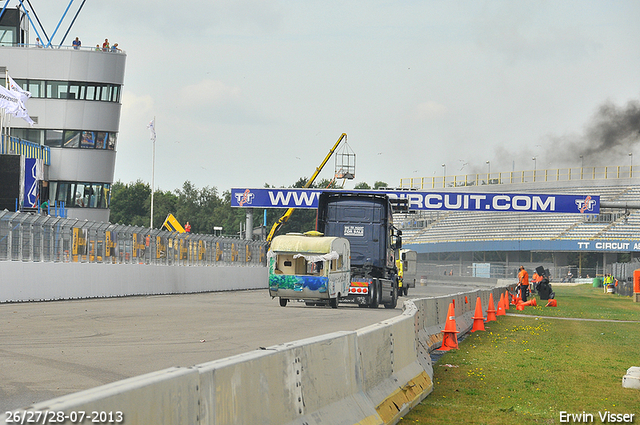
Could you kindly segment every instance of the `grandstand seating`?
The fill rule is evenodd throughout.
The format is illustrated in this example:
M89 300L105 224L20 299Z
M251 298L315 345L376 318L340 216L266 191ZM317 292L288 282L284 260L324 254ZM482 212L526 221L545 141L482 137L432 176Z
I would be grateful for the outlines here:
M640 238L640 211L628 211L620 210L614 213L601 213L600 217L593 215L581 215L561 213L521 213L475 212L471 211L457 212L428 212L393 216L395 223L402 230L405 244L445 242L512 240L609 240ZM640 186L630 185L628 178L625 185L608 180L608 186L595 186L592 181L583 181L584 185L577 187L559 187L555 185L551 188L545 184L526 187L526 192L537 193L567 193L583 195L599 195L602 201L637 202L640 198ZM509 185L497 185L503 191L509 191ZM496 189L486 185L487 189Z

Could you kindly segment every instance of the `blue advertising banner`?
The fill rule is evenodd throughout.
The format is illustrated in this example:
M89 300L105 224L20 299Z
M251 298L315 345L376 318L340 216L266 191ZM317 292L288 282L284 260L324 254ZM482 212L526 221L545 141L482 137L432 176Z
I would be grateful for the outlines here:
M24 196L23 203L24 207L34 208L38 206L38 201L39 195L37 175L37 164L38 160L34 158L25 158L24 188Z
M640 239L634 240L601 240L596 241L578 240L502 240L480 241L448 242L437 242L411 243L403 244L403 248L411 249L420 253L453 252L496 251L558 251L577 252L581 251L590 252L640 252Z
M522 212L598 214L600 209L600 197L596 195L534 194L490 193L448 192L381 190L352 190L348 192L383 193L394 199L407 199L409 210L480 211L497 212L501 211ZM231 192L231 207L285 208L317 208L319 194L325 191L332 192L332 190L315 189L233 188Z

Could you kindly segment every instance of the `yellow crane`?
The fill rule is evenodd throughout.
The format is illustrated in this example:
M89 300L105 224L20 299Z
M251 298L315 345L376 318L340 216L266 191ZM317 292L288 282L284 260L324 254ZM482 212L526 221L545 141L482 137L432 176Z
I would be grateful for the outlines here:
M343 140L345 140L347 136L346 133L342 133L337 141L330 150L329 152L322 162L319 167L317 167L314 173L304 186L305 189L311 186L321 171L335 151ZM296 208L289 208L274 224L271 229L266 239L268 243L270 243L276 232L283 224L287 222L290 217L295 209Z

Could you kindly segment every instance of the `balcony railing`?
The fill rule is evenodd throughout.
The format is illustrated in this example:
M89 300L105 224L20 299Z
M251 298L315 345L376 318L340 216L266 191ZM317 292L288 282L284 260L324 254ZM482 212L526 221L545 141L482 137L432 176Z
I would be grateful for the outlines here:
M506 172L486 173L446 176L442 176L411 178L401 178L399 187L415 189L434 189L473 186L550 182L585 180L627 179L640 177L640 172L631 166L607 166L531 170Z
M2 141L0 144L0 154L6 154L23 155L27 158L43 159L44 165L50 165L50 147L41 145L14 137L2 135Z

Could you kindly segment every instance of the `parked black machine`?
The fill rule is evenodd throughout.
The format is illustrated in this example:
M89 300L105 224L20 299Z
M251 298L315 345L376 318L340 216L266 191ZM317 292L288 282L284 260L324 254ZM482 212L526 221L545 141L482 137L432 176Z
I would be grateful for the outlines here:
M398 279L395 259L401 246L401 232L393 226L392 205L387 195L370 193L353 193L342 191L338 192L324 192L320 195L318 205L317 230L327 236L343 237L349 240L351 248L351 282L348 295L341 300L357 303L361 307L377 308L381 303L387 308L395 308L398 300Z
M541 300L545 300L554 299L555 295L552 289L552 287L549 281L549 270L544 268L543 266L538 266L536 269L536 273L540 276L542 276L542 280L536 285L536 290Z

